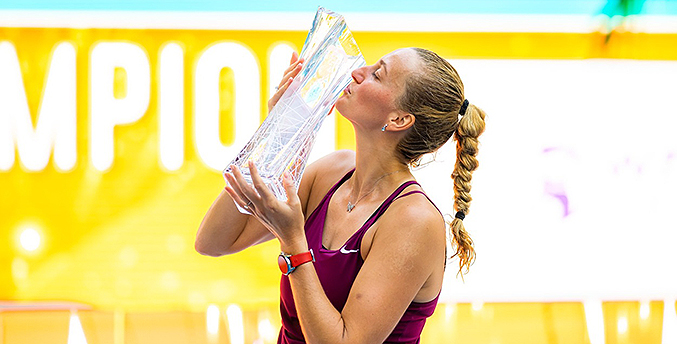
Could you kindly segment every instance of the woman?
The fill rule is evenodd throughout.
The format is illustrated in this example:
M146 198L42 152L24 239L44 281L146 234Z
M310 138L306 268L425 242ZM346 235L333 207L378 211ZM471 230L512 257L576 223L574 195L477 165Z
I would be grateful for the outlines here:
M227 175L228 185L208 211L198 231L195 250L213 257L233 253L277 237L283 253L279 259L283 273L281 284L282 328L277 343L417 343L425 321L434 311L441 289L446 259L445 222L441 214L415 181L408 166L416 165L422 155L437 150L454 134L457 142L457 162L453 173L456 216L449 226L461 271L468 268L474 258L472 243L461 221L469 209L471 172L477 168L477 138L484 130L484 112L465 101L462 81L452 66L433 52L415 48L396 50L385 56L374 65L359 68L352 73L353 80L336 103L337 110L354 125L357 151L337 151L308 166L297 191L287 174L283 179L289 201L278 201L259 178L254 165L250 164L254 185L248 185L239 170ZM303 62L295 54L278 91L268 104L272 107L300 70ZM253 217L239 213L234 203L251 210Z

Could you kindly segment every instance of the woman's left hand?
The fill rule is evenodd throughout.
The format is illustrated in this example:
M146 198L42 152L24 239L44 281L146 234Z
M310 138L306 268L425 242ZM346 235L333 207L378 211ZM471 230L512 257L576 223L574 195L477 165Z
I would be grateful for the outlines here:
M285 172L283 176L283 184L287 197L287 201L283 202L277 199L273 193L263 181L259 175L254 163L250 161L249 166L253 186L248 184L237 167L232 166L232 174L225 174L228 181L227 191L234 201L241 207L249 210L259 221L266 226L271 233L277 237L281 244L282 251L289 253L296 253L307 251L307 246L304 228L304 216L302 210L301 203L289 173Z

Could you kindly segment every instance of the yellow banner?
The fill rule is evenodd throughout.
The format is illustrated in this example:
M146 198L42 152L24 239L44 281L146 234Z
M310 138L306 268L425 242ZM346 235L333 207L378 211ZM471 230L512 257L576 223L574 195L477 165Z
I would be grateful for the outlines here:
M0 299L29 300L51 299L78 301L106 309L205 309L206 304L238 301L242 303L273 302L278 298L277 245L271 242L232 256L216 259L199 256L193 249L194 234L206 210L225 184L218 168L232 159L267 113L266 102L292 50L301 48L307 32L295 31L243 31L25 28L0 28L0 235L0 266L10 267L0 270ZM412 45L430 49L447 58L544 59L616 58L651 59L677 59L677 44L677 35L614 33L611 37L601 34L531 33L458 33L356 32L355 37L368 63L395 49ZM338 114L332 122L334 136L326 150L354 147L352 126Z

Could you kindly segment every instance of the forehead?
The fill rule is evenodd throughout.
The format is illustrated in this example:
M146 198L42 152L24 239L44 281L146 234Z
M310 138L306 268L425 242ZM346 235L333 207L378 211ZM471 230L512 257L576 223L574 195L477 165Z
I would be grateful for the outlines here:
M406 48L394 51L386 55L381 59L387 66L386 68L389 76L394 77L402 75L406 75L418 69L420 65L420 60L417 54L413 49Z

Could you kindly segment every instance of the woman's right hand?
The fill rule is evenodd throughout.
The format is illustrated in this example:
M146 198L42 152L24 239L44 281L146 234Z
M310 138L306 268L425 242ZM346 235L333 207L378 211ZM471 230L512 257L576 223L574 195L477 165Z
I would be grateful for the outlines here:
M277 88L277 91L273 95L268 102L268 111L270 112L279 100L283 94L298 74L302 68L304 60L299 58L297 52L293 52L290 63L289 67L285 70L284 75L280 83Z

